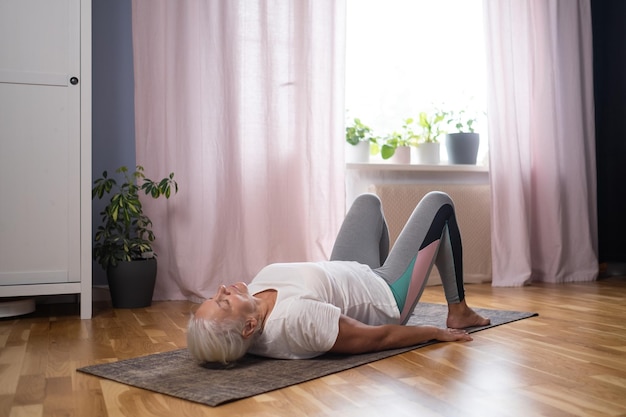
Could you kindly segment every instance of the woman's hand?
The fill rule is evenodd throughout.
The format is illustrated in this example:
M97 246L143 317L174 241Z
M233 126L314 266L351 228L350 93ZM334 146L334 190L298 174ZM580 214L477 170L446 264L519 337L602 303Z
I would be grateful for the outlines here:
M459 329L451 329L440 329L436 337L436 340L448 342L457 341L472 341L473 339L465 330Z

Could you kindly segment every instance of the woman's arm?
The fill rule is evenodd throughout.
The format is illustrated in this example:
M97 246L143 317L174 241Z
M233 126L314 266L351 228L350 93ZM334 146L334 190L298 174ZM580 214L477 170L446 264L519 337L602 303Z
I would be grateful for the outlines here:
M330 351L336 353L354 354L372 352L411 346L431 340L448 341L471 341L472 337L463 330L451 329L442 329L432 326L381 325L377 326L367 325L342 314L339 320L339 335Z

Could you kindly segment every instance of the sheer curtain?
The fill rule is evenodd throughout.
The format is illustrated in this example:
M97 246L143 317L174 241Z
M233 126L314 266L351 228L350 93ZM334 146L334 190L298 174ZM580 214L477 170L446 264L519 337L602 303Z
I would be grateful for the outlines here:
M562 282L595 280L598 274L595 149L593 99L591 10L589 0L484 0L487 34L490 152L490 171L492 187L492 218L493 286L521 286L533 281Z
M137 162L145 167L147 176L161 178L173 171L180 187L179 193L169 200L142 199L148 215L153 219L159 266L154 299L189 299L197 301L212 294L219 284L250 280L258 270L268 263L327 259L344 213L343 97L345 1L329 0L294 1L204 0L173 1L133 0L133 42L134 52Z

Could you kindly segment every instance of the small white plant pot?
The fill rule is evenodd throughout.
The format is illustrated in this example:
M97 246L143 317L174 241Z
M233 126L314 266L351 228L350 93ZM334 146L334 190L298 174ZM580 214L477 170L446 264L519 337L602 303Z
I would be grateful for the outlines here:
M411 147L407 146L400 146L396 148L393 156L386 161L397 164L411 164Z
M346 157L346 162L351 163L365 163L369 162L370 149L370 145L369 141L360 141L357 145L353 145L347 142L346 143L346 151L345 149Z
M421 143L416 147L412 148L414 155L413 161L418 164L432 165L436 165L440 163L440 143Z

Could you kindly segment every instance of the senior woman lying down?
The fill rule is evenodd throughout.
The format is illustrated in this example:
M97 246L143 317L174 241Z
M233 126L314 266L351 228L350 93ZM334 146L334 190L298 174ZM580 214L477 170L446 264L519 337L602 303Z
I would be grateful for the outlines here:
M355 354L412 346L429 340L450 341L472 341L464 328L489 324L490 320L479 315L467 305L464 294L461 238L456 220L453 202L446 193L430 192L416 206L390 252L388 230L379 198L372 194L361 195L355 201L346 216L334 245L330 261L318 262L272 264L262 269L248 285L240 282L227 286L221 285L214 296L202 303L189 322L187 339L189 352L199 361L229 363L241 358L246 352L273 358L292 359L312 358L328 352ZM439 269L448 306L447 328L405 325L422 293L433 264Z

